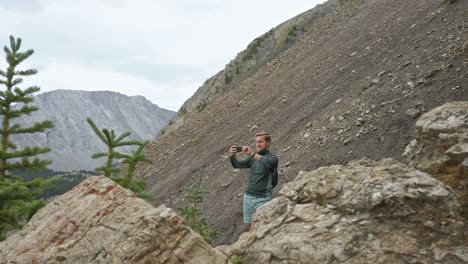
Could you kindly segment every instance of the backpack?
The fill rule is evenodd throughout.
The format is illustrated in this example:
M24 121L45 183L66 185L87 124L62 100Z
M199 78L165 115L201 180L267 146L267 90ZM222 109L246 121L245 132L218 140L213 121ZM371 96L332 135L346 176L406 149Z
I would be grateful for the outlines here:
M272 188L273 188L277 185L278 181L278 172L277 167L274 167L272 170Z

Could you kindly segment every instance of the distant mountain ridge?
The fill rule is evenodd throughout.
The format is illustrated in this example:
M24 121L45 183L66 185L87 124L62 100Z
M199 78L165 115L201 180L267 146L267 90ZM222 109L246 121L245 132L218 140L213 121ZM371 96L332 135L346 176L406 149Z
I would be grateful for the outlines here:
M43 156L54 161L50 168L56 170L71 170L82 169L91 170L102 164L103 160L95 160L90 157L92 153L105 150L105 146L94 133L86 121L86 117L91 117L100 129L107 128L121 134L126 131L130 131L132 135L128 138L143 140L152 140L160 129L174 116L175 112L161 108L141 96L128 96L116 92L106 91L55 90L37 95L33 104L38 106L39 110L28 116L20 118L16 122L24 124L30 124L47 119L53 120L54 128L48 130L44 133L39 133L15 136L14 140L21 146L47 146L51 148L51 152ZM121 149L128 152L132 149L127 147Z

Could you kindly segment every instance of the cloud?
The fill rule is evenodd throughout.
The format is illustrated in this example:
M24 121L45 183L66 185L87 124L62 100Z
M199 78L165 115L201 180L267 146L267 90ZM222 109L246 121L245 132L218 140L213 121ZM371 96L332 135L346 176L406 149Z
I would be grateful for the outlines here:
M7 43L9 34L22 37L24 48L33 48L37 53L27 62L40 70L39 79L47 89L114 90L130 95L138 92L160 106L165 106L175 111L207 79L220 70L255 38L284 21L311 8L320 1L292 0L293 1L265 0L250 1L180 0L91 0L75 1L67 0L57 1L53 0L9 1L0 0L0 22L3 29L0 33L0 42L2 46ZM0 60L0 68L6 64Z

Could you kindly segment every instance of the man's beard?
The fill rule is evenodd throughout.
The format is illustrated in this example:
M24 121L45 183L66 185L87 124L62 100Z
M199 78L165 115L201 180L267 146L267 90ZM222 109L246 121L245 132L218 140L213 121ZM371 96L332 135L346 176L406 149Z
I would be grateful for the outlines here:
M256 153L262 155L260 154L264 154L267 150L267 148L260 150L257 148L256 151Z

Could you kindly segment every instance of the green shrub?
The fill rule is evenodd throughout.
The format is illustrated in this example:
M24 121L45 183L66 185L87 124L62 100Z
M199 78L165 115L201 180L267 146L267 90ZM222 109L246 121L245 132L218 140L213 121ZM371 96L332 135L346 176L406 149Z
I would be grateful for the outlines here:
M190 227L195 231L201 235L208 243L213 244L213 240L223 234L216 229L211 229L208 224L206 220L203 216L203 212L199 209L199 205L203 203L204 194L209 193L201 188L202 182L202 175L200 172L197 182L196 188L187 188L187 192L186 196L189 203L186 206L177 208L177 209Z

